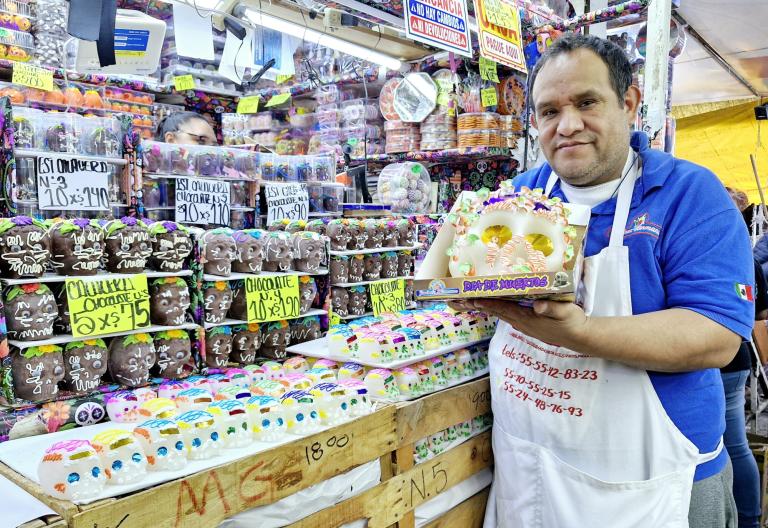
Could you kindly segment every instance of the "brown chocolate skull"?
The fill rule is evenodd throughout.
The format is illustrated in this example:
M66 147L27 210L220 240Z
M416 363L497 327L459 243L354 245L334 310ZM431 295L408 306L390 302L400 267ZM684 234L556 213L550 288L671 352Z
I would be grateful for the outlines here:
M285 358L286 354L286 348L290 343L290 330L287 321L275 321L261 325L262 331L262 340L261 355L268 358L277 359Z
M207 366L213 368L223 368L227 366L232 348L232 332L229 326L219 326L205 331L205 361Z
M300 313L305 313L311 309L315 298L318 292L317 286L315 281L313 278L306 276L301 276L299 279L300 307Z
M397 228L399 241L399 245L402 246L410 247L415 245L415 238L414 225L412 221L408 219L401 219L397 221Z
M349 275L349 282L351 283L362 282L363 280L365 264L364 255L355 255L350 258Z
M233 327L232 350L230 357L232 361L243 365L254 364L258 352L261 345L261 337L260 324L252 323L247 325L238 325Z
M332 250L337 251L342 251L347 250L347 247L351 239L351 235L348 226L348 221L340 219L336 219L329 222L327 228L327 235L330 239L330 245Z
M63 333L67 334L72 332L71 328L70 313L68 303L68 298L66 292L66 288L61 286L55 294L56 300L58 307L58 316L54 323L54 329L59 333Z
M145 269L147 261L152 252L150 235L145 224L132 217L124 217L124 218L108 222L103 226L106 234L105 245L105 267L109 272L118 273L141 273Z
M63 384L66 389L80 394L84 394L94 391L101 383L101 376L107 371L108 353L106 345L101 338L68 343L63 354L63 361L65 369Z
M334 284L342 284L350 282L349 277L349 273L350 257L345 255L333 255L330 260L330 267L329 271L331 283Z
M381 255L377 253L369 254L364 256L364 271L363 276L366 281L381 279L382 263Z
M150 376L150 370L156 362L156 353L152 338L149 334L144 333L113 338L109 345L108 369L111 377L114 381L128 387L138 387L148 383Z
M399 244L399 234L397 230L397 226L395 221L382 221L385 225L383 247L397 247Z
M360 250L366 248L366 242L368 239L368 234L366 230L364 221L351 219L349 221L348 228L350 235L350 239L347 247L351 250L356 249Z
M411 276L413 273L413 254L409 251L402 251L398 253L398 276Z
M190 293L186 282L181 277L169 277L154 280L150 285L150 306L151 320L153 324L165 326L178 326L185 323L187 310L190 306Z
M381 221L374 219L364 219L365 229L368 237L365 243L366 248L378 248L382 247L385 231L385 223L383 226Z
M238 320L247 320L247 298L244 281L236 281L231 283L232 293L232 302L228 314L230 318Z
M104 243L104 232L100 226L91 220L79 218L77 219L60 221L53 225L50 232L51 244L51 264L56 273L62 275L93 275L97 273L103 253Z
M318 339L322 336L322 333L319 316L312 316L292 321L290 327L290 343L295 344Z
M11 351L11 369L13 381L14 393L16 397L35 402L49 400L55 397L58 393L58 387L57 383L63 379L65 370L60 347L54 344Z
M363 315L366 311L367 294L365 286L357 286L349 289L349 298L348 307L349 315Z
M232 234L236 244L236 258L232 265L233 270L240 273L246 273L257 274L261 272L265 255L265 244L267 237L267 233L263 231L255 229L249 229L247 230L236 231Z
M203 286L205 322L210 323L219 323L224 320L231 305L232 301L232 292L227 281L217 281L215 282L205 282Z
M306 231L303 231L292 234L293 245L294 263L295 269L303 272L314 273L318 272L320 266L325 260L326 255L325 242L324 238L316 233Z
M405 296L406 304L412 303L414 300L414 285L412 279L405 282L404 292Z
M309 231L315 232L321 235L325 236L327 233L327 223L321 219L316 219L308 222L306 226L306 230Z
M349 315L348 302L349 304L349 293L345 288L333 287L331 291L331 297L332 311L337 315L344 317Z
M170 272L182 271L185 260L191 252L193 247L191 238L187 230L174 222L164 221L153 223L149 228L152 247L152 254L149 260L150 266L157 271Z
M292 268L293 260L293 248L291 238L289 234L282 232L272 232L268 234L266 242L266 258L263 267L265 271L287 271Z
M392 252L387 252L382 254L381 263L381 278L396 278L398 275L398 259L396 253Z
M236 246L235 241L232 236L232 230L225 228L218 228L204 232L201 238L202 251L205 273L220 276L230 276L232 263L236 258Z
M27 216L19 216L9 219L0 219L0 272L6 278L35 277L40 277L43 273L50 256L50 239L44 226L39 222Z
M48 287L43 284L25 284L20 286L11 287L6 293L5 312L9 339L23 341L32 341L50 338L53 334L53 324L58 316L58 309L54 295Z
M191 342L187 333L182 330L172 330L165 332L160 332L154 335L154 341L157 357L157 374L161 377L171 379L176 379L182 376L184 372L184 366L189 363L191 355Z

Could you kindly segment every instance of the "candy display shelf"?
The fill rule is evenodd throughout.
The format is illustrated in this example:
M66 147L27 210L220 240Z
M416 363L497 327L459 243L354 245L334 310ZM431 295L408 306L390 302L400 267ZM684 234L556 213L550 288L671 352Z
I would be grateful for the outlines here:
M459 386L463 384L488 375L489 370L487 367L471 375L452 380L444 385L439 385L433 390L429 392L410 396L404 396L402 395L396 399L378 398L374 396L372 398L377 401L393 403L411 401L417 400L423 397L428 396Z
M414 279L414 276L399 276L395 277L387 278L383 277L378 279L358 282L352 283L336 283L332 286L343 287L347 287L362 286L367 285L378 282L389 280L394 280L399 279L410 280Z
M119 332L103 334L87 337L76 337L70 334L56 335L48 339L35 341L26 341L8 340L9 344L22 349L38 346L51 345L58 345L86 339L101 338L105 338L143 333L153 333L174 330L192 330L197 329L199 325L192 323L186 323L182 325L172 326L151 325L141 328Z
M366 158L358 157L352 159L352 165L359 165L366 162L371 163L392 163L406 161L410 161L436 163L444 163L466 161L478 159L486 160L507 158L511 157L515 150L505 147L468 147L443 150L429 151L417 151L395 154L380 154L367 156Z
M232 272L229 276L226 277L212 274L203 274L203 280L211 282L222 281L226 281L243 280L248 278L263 277L272 277L290 275L306 276L327 275L329 270L326 268L322 268L314 273L303 272L294 270L290 270L285 272L277 272L263 271L258 274L253 274Z
M368 316L373 316L374 314L371 310L370 312L366 312L360 315L356 315L338 316L342 320L352 320ZM413 302L406 305L404 309L413 309L417 307L417 303Z
M259 95L265 103L272 97L289 92L293 98L314 93L317 88L315 83L308 81L303 81L290 85L280 85L273 87L255 91L245 95ZM333 84L340 86L363 85L363 80L360 76L345 75L336 77L323 85ZM377 70L373 70L366 73L365 80L368 83L375 82L379 76Z
M95 275L85 276L69 276L59 275L52 273L45 273L42 277L36 278L22 278L18 279L0 278L3 283L7 285L15 285L37 283L43 283L64 282L68 279L74 279L72 278L91 280L130 277L134 277L138 274L125 274L104 272ZM170 272L148 271L141 273L150 279L155 278L192 276L192 270L182 270L178 272Z
M113 158L101 156L92 156L84 154L75 154L52 152L27 149L14 149L14 156L17 158L36 158L44 156L54 155L58 157L63 157L69 159L75 159L89 161L98 161L105 162L116 165L126 165L127 161L123 158Z
M412 246L383 247L377 248L371 248L339 251L335 250L331 250L330 253L333 257L334 255L341 256L349 256L362 254L383 253L381 252L411 251L420 249L423 246L420 244L416 244ZM371 281L367 281L363 283L347 284L339 284L339 286L348 286L367 283ZM413 277L405 277L409 279Z
M257 183L262 181L257 179L225 177L220 175L214 176L188 175L164 173L156 173L144 172L142 176L152 179L172 179L193 178L208 179L227 182L228 181L240 181Z
M220 326L241 325L245 325L250 324L245 320L240 320L227 318L218 323L204 323L205 329L208 329ZM304 313L294 317L286 317L280 320L292 320L321 315L327 315L327 311L320 309L312 309Z

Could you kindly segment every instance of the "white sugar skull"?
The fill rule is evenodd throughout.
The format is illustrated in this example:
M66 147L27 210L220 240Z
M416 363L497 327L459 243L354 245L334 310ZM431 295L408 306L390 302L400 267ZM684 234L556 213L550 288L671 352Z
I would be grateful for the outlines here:
M465 377L474 376L475 372L474 362L473 362L471 354L468 349L461 349L455 352L458 373L461 377Z
M267 361L261 364L261 366L264 370L266 374L267 379L275 380L281 378L285 373L282 364L275 361Z
M283 362L283 368L286 373L297 373L301 374L306 372L309 368L307 359L302 356L294 356L287 359Z
M420 393L421 381L416 371L409 367L403 367L393 371L393 374L400 392L403 396L408 397L416 396Z
M135 428L133 433L146 454L149 471L173 471L183 468L187 463L187 450L178 426L175 422L165 419L152 419L142 423Z
M398 359L407 359L416 356L420 356L424 354L424 344L421 338L421 333L417 330L410 328L404 327L396 330L396 334L404 336L405 340L404 342L398 341L396 342Z
M214 398L216 401L233 400L247 401L252 395L248 389L235 385L230 385L232 386L225 387L219 390L216 394Z
M155 399L144 402L139 405L139 414L144 420L153 419L171 419L177 412L177 407L175 401L167 398L155 398Z
M183 438L188 450L188 456L189 460L208 459L217 456L223 448L222 435L221 429L214 416L210 413L206 411L196 410L190 410L177 416L176 421L182 433Z
M282 378L282 381L286 383L288 391L295 390L308 390L313 384L311 379L307 376L303 374L293 372L285 374Z
M358 337L349 325L338 325L333 327L328 331L327 336L328 347L329 353L335 356L348 356L351 358L355 358L359 357L359 346Z
M442 357L444 372L446 379L450 382L459 378L460 376L455 352L450 352L443 355Z
M106 408L110 421L117 423L135 423L141 418L138 411L139 403L137 396L131 391L120 391L106 398Z
M459 438L465 438L463 439L469 438L472 434L472 420L467 420L469 421L461 422L457 427L457 434Z
M277 399L270 396L253 396L246 405L252 431L255 439L259 441L274 441L283 437L287 429L286 416L287 418L286 410Z
M322 423L325 424L335 425L343 422L349 419L351 415L349 397L344 388L335 383L320 383L313 386L309 391L311 395L315 398Z
M482 415L472 418L472 433L477 434L485 430L487 426L484 419Z
M444 451L447 442L446 437L446 431L441 431L429 437L429 446L431 451L434 455L438 455Z
M185 380L191 387L189 388L197 388L205 390L213 394L213 389L211 384L205 376L194 375L189 377Z
M443 386L447 384L447 380L445 375L444 366L443 362L441 357L431 358L432 359L427 360L427 364L428 364L433 382L436 386Z
M449 427L445 429L446 441L450 443L451 442L455 441L458 437L458 426L449 426Z
M342 365L339 370L338 377L339 381L346 379L357 379L362 380L365 374L365 370L363 366L359 364L351 362L349 362Z
M421 393L429 393L435 391L435 383L433 380L430 368L429 362L423 362L410 366L416 370L418 375L419 375L421 387Z
M423 462L429 458L429 443L427 438L415 442L414 447L414 455L416 463Z
M373 369L365 376L364 381L368 389L368 393L373 397L382 399L397 400L401 395L391 371L387 369Z
M128 484L140 480L145 476L147 469L147 461L143 449L130 432L118 429L109 429L95 435L91 441L102 461L109 484L116 485Z
M165 398L173 400L176 398L179 393L187 389L192 388L191 384L185 381L177 380L170 380L161 384L158 388L158 396L161 398Z
M487 350L476 348L471 351L472 360L475 366L476 372L482 372L488 368L488 361Z
M148 387L142 387L131 390L137 399L140 404L147 401L157 398L158 396L157 392L152 389Z
M77 406L74 415L75 423L80 426L92 425L99 422L105 418L106 414L105 408L100 402L94 401L86 401Z
M232 382L228 375L222 374L213 374L208 376L208 380L212 388L213 395L219 390L225 387L232 385Z
M90 442L86 440L68 440L55 443L46 449L45 453L38 467L38 478L41 486L49 495L62 500L78 501L91 499L98 496L103 490L106 484L106 473L97 452Z
M368 390L364 381L356 379L340 380L337 384L344 389L350 404L350 413L352 417L357 417L369 414L372 410L372 403L368 395Z
M311 384L315 385L319 383L335 383L337 379L334 371L326 367L318 366L319 360L314 366L305 373L305 376L311 380Z
M310 434L318 431L321 425L318 407L312 395L305 391L289 391L280 400L287 413L287 432L300 435Z
M180 392L176 397L175 402L179 412L182 413L189 411L196 410L204 411L213 401L213 397L209 391L198 388L191 388Z
M324 358L319 358L312 364L312 368L325 368L333 371L335 375L339 369L339 363L333 360L328 359Z
M247 365L242 369L249 373L250 381L249 385L265 379L267 379L267 374L263 367L259 365Z
M216 418L220 425L222 432L222 441L225 448L230 448L243 447L249 445L252 441L252 432L249 426L249 421L245 403L239 400L224 400L215 402L208 407L208 412L212 414Z
M244 369L238 368L231 368L226 370L226 376L228 376L231 384L237 386L241 387L246 388L250 385L251 379L250 373Z

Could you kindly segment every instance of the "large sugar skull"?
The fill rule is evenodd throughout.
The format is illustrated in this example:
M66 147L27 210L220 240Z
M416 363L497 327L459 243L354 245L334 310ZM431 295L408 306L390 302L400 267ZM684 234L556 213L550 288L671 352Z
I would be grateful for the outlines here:
M148 259L152 252L150 237L147 225L134 217L125 217L109 221L103 227L105 234L105 266L108 271L116 273L141 273L145 268Z
M11 352L11 374L13 382L14 393L16 397L31 401L44 401L54 398L58 393L58 382L64 378L65 370L60 346L53 345L41 345Z
M364 256L364 268L363 277L365 281L377 280L381 278L382 266L382 259L381 254L377 253L369 254Z
M362 282L364 279L365 263L365 259L364 255L355 255L350 258L349 265L349 282L351 283Z
M191 304L189 288L186 282L181 277L167 277L153 280L149 287L150 299L150 313L153 324L164 326L180 326L186 322L186 314Z
M348 307L349 315L361 316L365 314L366 310L367 296L367 289L363 286L355 286L348 289L349 298Z
M372 409L372 403L369 398L368 393L368 389L364 381L357 379L346 379L338 381L337 385L344 389L350 405L350 413L352 417L356 417L363 416L370 413Z
M227 281L217 281L213 282L203 282L204 309L204 318L206 323L221 323L226 318L228 310L230 309L232 301L232 291Z
M365 222L362 220L350 219L348 222L348 230L350 235L350 239L347 246L348 250L360 250L365 249L367 241L369 237L368 233L365 228Z
M267 233L261 230L255 229L247 229L233 232L233 237L236 244L236 260L231 264L234 271L242 273L246 273L257 274L261 272L265 255L265 245L267 237Z
M252 441L252 432L249 426L249 421L245 403L236 399L229 399L215 402L208 407L208 411L219 421L222 432L222 440L224 448L235 448L248 446Z
M338 251L343 251L347 250L348 245L352 237L349 228L349 221L345 219L335 219L328 222L326 233L330 240L330 244L331 250Z
M189 460L208 459L217 456L223 448L222 431L214 416L210 412L199 410L192 410L180 414L175 420L181 431L188 450L188 456Z
M300 313L305 313L311 309L318 292L317 285L314 278L307 276L300 276L298 280L299 284L300 306Z
M207 366L213 368L225 368L228 363L232 348L232 331L230 327L226 326L220 326L205 330L205 361Z
M244 280L237 280L235 281L230 281L230 286L232 290L232 301L228 313L229 318L237 320L248 320L247 309L247 295Z
M205 232L200 239L202 260L201 261L204 265L204 273L226 277L230 275L232 263L237 257L235 240L232 235L232 230L227 228L216 228Z
M139 415L144 419L171 419L176 414L177 408L174 400L160 397L141 402L139 406Z
M290 342L293 344L301 343L318 339L322 336L322 333L319 316L312 316L294 320L290 324Z
M65 371L63 382L64 387L68 390L81 394L89 393L98 387L101 383L101 376L106 372L108 351L104 341L98 338L81 341L71 342L66 345L63 355L63 360Z
M294 265L295 269L299 271L311 273L317 273L321 265L326 259L326 243L324 237L316 233L309 231L300 231L292 234L293 243Z
M244 388L246 388L250 385L251 381L249 372L241 368L229 368L225 371L225 375L228 376L232 385Z
M150 371L156 360L156 353L152 338L149 334L142 333L113 338L109 346L108 370L112 379L116 382L129 387L137 387L148 383L150 376Z
M283 376L286 372L281 363L274 361L265 361L260 365L265 372L267 380L277 380Z
M287 321L282 320L280 321L275 321L262 324L262 345L261 354L265 357L273 359L283 359L286 355L286 348L290 343L290 329Z
M116 485L128 484L140 480L146 475L147 467L147 462L145 454L140 444L129 431L117 429L108 429L95 435L91 441L101 459L107 475L107 484Z
M266 237L264 270L274 272L291 270L293 263L294 254L292 240L290 234L279 231L274 232L269 232Z
M392 371L401 394L406 397L410 397L417 396L420 392L420 385L421 387L420 379L416 371L409 367L403 367Z
M449 259L449 270L452 276L476 276L557 271L562 271L565 264L574 257L574 249L572 241L575 237L575 229L568 224L567 212L559 199L550 199L544 196L542 189L531 190L523 187L516 191L510 180L501 183L499 191L490 192L486 189L481 189L472 197L465 197L459 206L468 213L451 213L447 218L456 231L453 243L448 250Z
M314 385L309 391L316 401L321 421L324 424L333 425L341 423L349 419L351 415L349 398L347 393L344 388L333 382L322 382Z
M209 405L214 401L211 391L193 386L192 388L186 389L178 393L176 399L174 400L179 412L184 412L194 410L206 410Z
M245 365L242 369L249 373L250 379L249 386L259 381L267 379L266 372L261 365L254 365Z
M170 330L154 334L154 343L157 356L157 370L158 376L165 378L173 379L181 377L184 373L184 367L188 364L191 357L191 342L189 336L186 331L180 330Z
M270 396L276 398L281 398L287 391L287 384L281 380L279 381L275 379L266 379L268 380L263 380L256 383L251 386L251 391L254 396Z
M49 233L51 241L51 264L56 273L62 275L93 275L97 273L104 250L104 231L96 221L82 218L64 220L53 223Z
M178 426L175 422L165 419L151 419L140 424L133 431L134 436L141 446L146 456L148 464L146 468L150 471L174 471L185 467L187 463L187 450Z
M50 239L44 224L27 216L18 216L12 218L0 219L0 272L6 278L35 277L40 277L43 273L50 256Z
M106 398L106 408L110 421L117 423L133 423L138 422L140 418L139 409L140 402L136 395L131 391L121 391L111 395Z
M468 349L461 349L455 352L457 369L461 377L474 376L475 374L475 367L471 353Z
M342 317L345 317L349 315L349 293L345 288L337 287L333 287L331 290L331 304L333 313Z
M400 392L398 388L393 375L391 371L387 369L371 369L365 377L364 381L368 389L368 393L373 396L378 398L395 400L400 397Z
M5 316L9 338L21 341L30 341L47 339L53 335L54 323L58 316L58 307L54 296L50 289L44 284L24 284L8 288L5 297Z
M364 219L365 229L368 235L366 242L366 248L381 248L384 240L386 228L386 224L377 219Z
M307 392L302 390L296 390L285 393L280 400L287 413L287 432L302 435L314 433L319 430L321 424L319 412L317 405L313 396Z
M230 360L237 363L246 365L255 363L256 356L261 345L261 332L259 324L254 323L243 325L232 326L233 336L232 352L230 356Z
M399 237L397 229L397 222L393 220L387 221L382 221L385 225L383 245L381 246L390 248L399 246Z
M268 442L277 440L285 435L287 428L287 415L286 410L277 399L271 396L261 395L251 397L246 404L248 416L253 434L255 440Z
M149 260L150 266L157 271L168 272L177 272L182 270L186 259L192 251L193 246L189 231L183 225L168 221L153 222L149 227L149 231L152 248L152 253Z
M403 218L396 221L396 225L398 236L398 245L402 247L411 247L415 245L415 234L414 223L409 219Z
M105 488L107 477L101 460L92 444L86 440L66 440L55 443L47 448L38 466L38 480L44 491L53 497L61 500L76 501L82 501L94 498L100 495Z
M311 379L304 374L295 372L291 372L283 375L282 381L286 383L289 391L294 390L308 390L313 384Z

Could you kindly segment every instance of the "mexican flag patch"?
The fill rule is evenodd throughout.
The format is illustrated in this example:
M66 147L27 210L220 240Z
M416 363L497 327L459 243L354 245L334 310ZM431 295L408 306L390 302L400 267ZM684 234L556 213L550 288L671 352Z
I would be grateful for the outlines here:
M735 287L738 295L742 300L750 301L754 301L753 293L753 289L751 285L742 284L736 283Z

